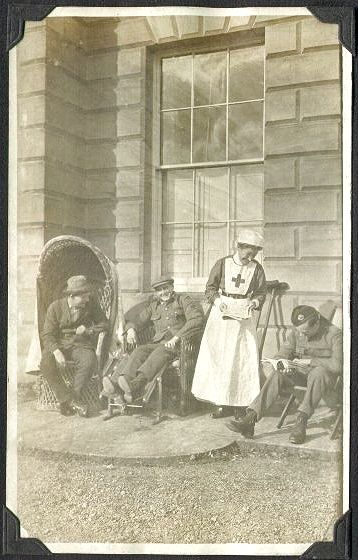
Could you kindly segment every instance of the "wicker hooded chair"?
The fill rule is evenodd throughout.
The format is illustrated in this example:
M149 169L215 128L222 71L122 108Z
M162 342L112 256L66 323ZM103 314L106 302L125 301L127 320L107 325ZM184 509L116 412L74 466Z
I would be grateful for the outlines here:
M117 318L120 300L118 292L118 285L117 276L114 264L96 247L89 242L79 237L64 235L52 239L45 245L40 258L39 269L37 280L37 310L38 332L42 349L41 335L48 306L55 300L63 297L68 277L84 274L95 289L95 294L109 322L108 332L99 334L96 352L98 363L98 372L100 372L107 358L113 335ZM37 408L43 410L56 409L58 402L46 379L39 375L38 398ZM91 379L83 391L82 397L91 409L99 409L99 400L100 380L98 375ZM74 372L73 366L70 361L62 374L66 384L70 387L73 380Z

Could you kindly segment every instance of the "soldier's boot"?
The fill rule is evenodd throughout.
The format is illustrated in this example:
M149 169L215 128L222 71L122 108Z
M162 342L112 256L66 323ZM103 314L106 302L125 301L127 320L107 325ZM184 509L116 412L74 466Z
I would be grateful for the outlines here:
M295 424L293 427L289 437L289 442L296 444L301 444L305 442L306 436L306 431L308 418L307 414L303 413L304 412L299 412L297 416Z
M247 438L252 438L254 435L255 424L257 420L257 416L255 411L249 408L247 408L245 416L237 420L232 420L225 425L232 431L238 432L242 435Z

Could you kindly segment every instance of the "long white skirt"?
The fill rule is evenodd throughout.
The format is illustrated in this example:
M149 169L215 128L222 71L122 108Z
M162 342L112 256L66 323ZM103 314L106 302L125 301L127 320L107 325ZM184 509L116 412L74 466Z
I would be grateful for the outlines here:
M237 406L247 406L256 397L260 390L259 373L259 361L257 337L255 323L253 318L243 320L223 319L220 310L213 306L211 310L201 344L192 385L192 393L197 399L211 402L218 405Z

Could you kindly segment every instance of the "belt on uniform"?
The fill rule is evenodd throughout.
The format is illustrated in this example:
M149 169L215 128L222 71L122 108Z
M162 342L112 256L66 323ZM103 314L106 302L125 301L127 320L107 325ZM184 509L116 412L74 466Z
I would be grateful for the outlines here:
M247 299L247 295L235 294L231 294L226 292L222 290L222 295L235 299Z

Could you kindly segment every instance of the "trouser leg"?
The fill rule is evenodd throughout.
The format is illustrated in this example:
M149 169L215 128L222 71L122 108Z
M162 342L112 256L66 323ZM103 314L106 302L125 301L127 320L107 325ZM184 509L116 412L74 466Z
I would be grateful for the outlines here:
M279 372L273 369L266 380L259 394L248 407L256 412L257 421L260 420L267 410L276 400L284 388L293 386L291 379Z
M164 344L158 344L155 350L153 350L143 364L139 367L139 371L143 374L147 381L147 382L151 381L160 370L165 366L169 365L171 361L173 361L176 355L176 351L165 347Z
M97 360L96 355L94 350L90 348L85 348L77 347L72 349L71 353L71 357L75 364L75 370L73 386L73 392L78 399L81 395L81 392L84 387L89 381L93 374L95 373L97 365Z
M307 376L307 389L303 400L298 409L301 412L305 413L310 418L322 397L324 397L326 393L333 389L336 378L336 376L323 367L314 367Z
M135 349L130 355L127 362L121 371L116 372L112 378L112 381L117 382L119 375L124 375L128 381L132 380L137 376L137 372L150 355L158 346L158 344L150 344L142 345Z
M71 397L71 393L65 384L62 378L61 373L56 363L53 353L45 350L42 355L40 366L40 370L43 377L46 379L55 395L58 402L61 403L68 401Z

